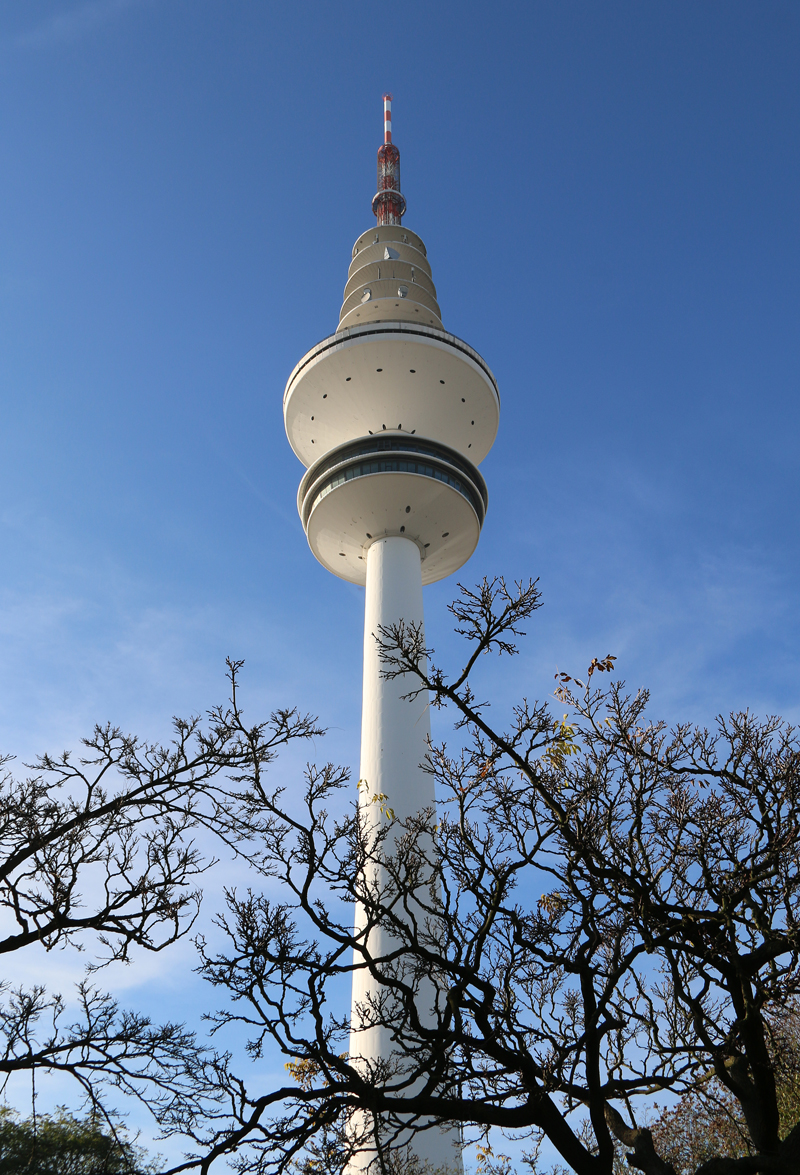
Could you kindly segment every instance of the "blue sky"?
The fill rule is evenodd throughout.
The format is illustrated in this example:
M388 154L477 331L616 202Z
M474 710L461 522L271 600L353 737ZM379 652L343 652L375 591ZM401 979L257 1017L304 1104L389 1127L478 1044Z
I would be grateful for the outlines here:
M145 735L166 734L170 715L201 710L224 697L223 657L244 657L248 712L297 701L332 729L318 755L358 763L362 591L327 575L309 553L294 503L301 469L284 436L280 401L287 376L304 351L335 329L352 241L370 225L383 90L392 90L409 225L426 240L446 328L476 346L496 372L502 396L501 432L483 467L491 501L480 547L460 578L540 576L545 599L521 658L481 669L498 713L519 694L548 694L556 668L578 671L610 651L629 684L652 686L654 714L701 721L740 706L798 719L798 138L800 6L784 2L418 3L397 6L249 0L25 0L0 10L0 552L0 746L22 757L71 745L97 720L109 719ZM139 1003L181 1001L188 958L143 962L115 981ZM444 608L456 585L448 581L425 590L429 639L446 662L459 655Z

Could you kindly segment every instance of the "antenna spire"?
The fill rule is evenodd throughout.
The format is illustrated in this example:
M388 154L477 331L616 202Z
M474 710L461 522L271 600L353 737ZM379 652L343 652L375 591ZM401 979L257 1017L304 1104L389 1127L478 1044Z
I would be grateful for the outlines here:
M378 151L377 166L377 184L378 190L372 202L373 213L377 218L378 225L400 225L406 209L406 202L400 191L400 151L392 141L392 95L387 93L383 95L384 115L384 142Z

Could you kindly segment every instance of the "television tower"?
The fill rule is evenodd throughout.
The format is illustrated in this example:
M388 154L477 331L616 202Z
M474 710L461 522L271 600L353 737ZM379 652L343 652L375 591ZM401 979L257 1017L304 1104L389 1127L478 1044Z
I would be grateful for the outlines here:
M396 825L435 805L433 778L422 769L431 738L427 698L406 699L410 683L382 677L377 638L379 631L402 620L407 625L423 625L423 586L455 573L476 549L487 506L487 489L478 467L494 443L499 421L499 394L493 374L478 353L444 328L423 240L401 224L407 205L400 189L399 150L392 141L391 95L384 95L384 141L378 152L378 189L371 206L378 223L355 241L337 331L313 347L294 368L284 393L284 419L290 445L307 469L298 491L298 508L312 552L322 565L339 577L366 587L359 801L365 823L376 832L386 820ZM356 966L353 983L350 1058L368 1074L389 1073L398 1050L389 1024L374 1025L374 998L379 988L367 969ZM433 1168L461 1171L460 1130L434 1126L409 1137L410 1151ZM356 910L356 935L366 935L371 958L381 958L389 948L389 935L378 926L367 933ZM375 1147L367 1145L350 1163L349 1173L371 1170L375 1164Z

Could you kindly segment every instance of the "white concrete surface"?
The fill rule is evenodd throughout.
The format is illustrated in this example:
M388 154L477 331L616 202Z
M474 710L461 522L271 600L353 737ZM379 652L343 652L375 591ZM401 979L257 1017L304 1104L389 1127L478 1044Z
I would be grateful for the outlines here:
M398 322L385 322L332 335L312 348L295 367L284 392L284 425L293 450L307 468L326 452L354 438L387 429L400 429L450 445L478 466L493 446L499 423L500 400L493 374L477 352L457 337L435 329Z
M403 677L388 680L383 677L377 638L382 628L402 620L407 624L424 625L420 553L416 544L402 537L388 537L375 541L368 549L364 641L363 695L359 806L370 831L389 827L383 853L390 854L403 821L435 805L434 780L421 767L427 752L430 738L429 703L424 693L411 700L405 698L413 682ZM382 986L365 969L354 973L350 1056L368 1072L377 1060L391 1061L398 1056L390 1025L370 1025L370 996L375 996ZM433 1170L447 1171L457 1175L462 1171L459 1128L431 1128L409 1139L414 1153ZM379 958L392 948L393 941L384 925L371 929L367 942L372 958ZM430 1019L437 995L433 979L419 983L417 1006L421 1019ZM350 1163L349 1175L370 1170L376 1154L367 1148ZM387 884L388 877L377 862L367 879L381 888ZM365 922L362 908L356 908L356 933L364 932Z

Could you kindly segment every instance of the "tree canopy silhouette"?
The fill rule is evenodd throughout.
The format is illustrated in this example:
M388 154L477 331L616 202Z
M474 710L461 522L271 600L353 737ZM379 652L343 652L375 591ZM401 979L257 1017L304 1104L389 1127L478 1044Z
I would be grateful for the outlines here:
M241 770L263 769L287 743L319 733L315 722L293 710L277 711L265 722L245 728L237 698L238 662L228 662L231 702L210 712L205 719L173 720L173 740L167 745L144 742L111 725L99 726L82 744L82 754L44 755L30 766L27 778L15 779L5 758L0 796L0 956L44 948L48 953L69 945L85 955L87 972L72 1001L41 983L13 988L6 980L0 986L0 1081L22 1073L58 1073L72 1076L91 1111L111 1124L118 1093L134 1096L160 1115L176 1102L184 1115L197 1111L205 1095L215 1093L204 1077L206 1056L191 1033L175 1022L156 1024L146 1015L125 1011L96 984L96 972L111 963L128 961L132 948L161 952L192 930L201 898L200 881L221 848L247 858L255 835L242 817L242 805L230 780ZM207 834L205 855L196 841L200 832Z
M629 1165L651 1175L796 1175L800 1167L798 1105L786 1096L787 1029L800 989L800 743L791 725L745 712L718 718L712 729L687 723L670 728L650 717L650 695L613 680L614 656L593 659L583 680L558 673L553 703L520 699L499 722L476 684L484 654L509 657L541 602L537 586L492 580L462 594L450 609L468 648L462 670L448 677L417 627L401 624L376 634L385 671L456 719L453 742L430 747L425 768L436 778L439 808L398 821L391 796L372 796L362 780L359 803L348 805L349 772L332 764L308 768L303 795L271 785L268 770L282 746L321 733L316 721L288 709L247 727L237 698L239 662L230 662L231 702L201 721L176 722L170 746L144 744L110 727L97 728L80 759L43 757L23 783L7 777L0 795L0 902L6 913L0 952L71 944L86 951L90 973L138 948L162 950L192 929L200 876L213 863L196 845L198 829L247 860L254 883L247 892L230 891L214 942L198 939L201 969L219 998L211 1033L246 1030L251 1061L282 1053L285 1077L271 1084L257 1068L204 1048L182 1026L124 1012L88 978L79 990L79 1018L65 1025L65 1001L40 987L9 992L0 1013L0 1074L58 1070L75 1077L99 1121L114 1118L104 1093L130 1093L150 1106L166 1131L183 1131L194 1152L171 1170L207 1170L229 1158L243 1174L337 1172L366 1144L374 1150L379 1175L416 1170L406 1146L409 1131L457 1121L479 1146L482 1173L510 1170L492 1155L488 1132L496 1128L522 1140L530 1170L541 1170L545 1142L576 1175L612 1175L623 1144ZM361 1027L386 1029L394 1052L371 1065L350 1053L350 992L354 971L367 969L377 992L355 1010ZM692 1151L657 1110L668 1094L681 1108L724 1106L737 1131L707 1130L706 1147ZM383 955L373 951L377 924L389 929Z
M742 1145L734 1155L722 1148L697 1162L698 1175L791 1174L800 1170L800 1124L781 1120L774 1043L776 1027L799 988L800 748L795 730L777 718L758 719L748 712L718 718L712 730L686 723L671 729L650 717L650 695L611 680L614 657L594 658L583 680L559 673L553 705L522 698L499 723L473 682L483 654L509 656L541 601L537 586L492 580L462 594L450 609L468 648L463 669L451 677L437 665L420 629L402 624L377 634L385 670L455 715L456 745L431 746L427 766L436 779L440 807L397 825L390 796L382 798L382 823L364 819L364 807L337 816L348 773L331 765L307 770L304 813L268 785L257 762L241 775L263 849L252 863L270 884L270 894L230 892L222 925L229 948L202 951L204 974L227 1000L214 1018L214 1030L245 1026L253 1059L277 1047L286 1060L287 1079L271 1087L220 1062L216 1079L226 1100L209 1126L175 1119L195 1137L198 1157L184 1164L207 1170L218 1157L235 1152L242 1172L337 1171L364 1141L352 1124L366 1122L382 1170L405 1169L397 1148L410 1125L422 1131L438 1120L462 1122L469 1137L484 1139L483 1170L492 1168L487 1131L497 1127L523 1140L533 1171L544 1139L576 1175L611 1175L620 1142L632 1166L650 1175L675 1175L676 1167L645 1122L665 1095L705 1097L712 1081L736 1107L743 1125ZM349 1010L345 1001L354 969L368 968L383 993L358 1010L362 1026L384 1026L393 1039L394 1058L371 1066L348 1055ZM373 957L369 929L379 923L391 928L387 953ZM370 865L384 860L390 881L378 888ZM435 1009L418 1006L435 980ZM353 902L367 914L353 930Z

